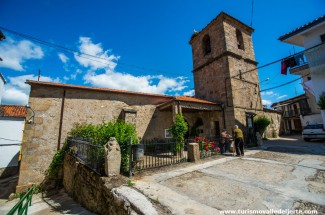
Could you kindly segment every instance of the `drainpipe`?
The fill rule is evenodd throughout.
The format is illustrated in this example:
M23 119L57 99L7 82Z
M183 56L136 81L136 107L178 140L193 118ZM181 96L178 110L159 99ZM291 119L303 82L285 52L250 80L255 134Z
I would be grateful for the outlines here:
M226 125L225 114L225 106L223 102L221 106L222 107L223 119L223 123L224 129L226 129Z
M226 97L226 101L227 107L231 107L228 103L228 96L227 83L227 79L231 80L230 79L230 77L226 77L225 80L225 89Z
M66 90L64 88L63 94L61 106L60 122L59 127L59 132L58 139L57 150L61 149L60 148L61 137L62 129L63 120L64 106L66 94Z
M180 101L178 101L177 104L178 114L182 114L180 108Z

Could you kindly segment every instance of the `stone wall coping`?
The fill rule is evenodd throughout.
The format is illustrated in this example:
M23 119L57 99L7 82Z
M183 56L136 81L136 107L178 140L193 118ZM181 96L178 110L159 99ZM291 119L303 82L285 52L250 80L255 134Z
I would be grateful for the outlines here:
M143 194L136 190L132 188L124 186L120 186L122 187L114 188L113 187L112 192L117 199L122 199L125 201L129 202L132 208L137 212L141 214L159 215L158 214L156 210L153 206L152 204Z

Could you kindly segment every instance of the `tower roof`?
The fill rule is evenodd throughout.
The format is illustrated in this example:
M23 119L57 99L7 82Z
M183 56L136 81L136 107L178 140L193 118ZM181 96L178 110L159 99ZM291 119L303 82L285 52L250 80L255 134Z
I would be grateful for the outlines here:
M218 17L216 17L200 31L193 34L190 40L190 44L195 37L206 29L219 20L222 20L229 19L237 24L241 26L246 30L251 33L254 32L254 29L246 24L237 19L222 11L221 13L216 16Z

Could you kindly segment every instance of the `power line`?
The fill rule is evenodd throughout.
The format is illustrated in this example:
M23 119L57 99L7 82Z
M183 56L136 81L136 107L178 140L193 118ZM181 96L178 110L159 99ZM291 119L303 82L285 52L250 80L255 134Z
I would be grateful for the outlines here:
M66 52L72 53L74 54L79 53L78 57L80 57L100 63L108 65L110 64L107 59L105 58L86 53L60 45L48 42L28 35L11 30L0 26L0 29L4 30L11 33L24 38L34 41L40 44ZM150 69L145 67L132 64L129 64L124 62L118 61L119 66L121 65L138 69L161 73L167 73L175 75L179 75L184 76L179 73L176 73L164 72L160 70L154 69ZM98 61L101 60L107 61L108 62ZM100 59L98 60L96 60L96 59ZM97 58L95 59L92 58Z
M0 29L2 29L18 36L32 40L40 44L63 51L71 53L77 53L81 54L77 57L80 57L96 62L108 65L110 64L107 59L93 55L76 50L65 47L64 46L51 43L45 41L31 36L14 31L0 26ZM167 73L160 70L155 70L149 69L145 67L129 64L122 62L119 61L118 64L123 66L130 67L143 70L159 72L160 73ZM260 69L271 65L279 62L288 57L286 57L285 57L266 64L244 72L242 72L241 75ZM323 44L323 43L317 45L300 52L297 53L290 56L289 57L291 57L295 56L317 47ZM224 76L215 76L213 77L227 78L227 76L222 75ZM231 76L228 78L234 78L240 75L240 74L236 74L238 75ZM96 59L107 61L107 62L100 61ZM177 73L168 73L174 75ZM176 74L179 75L181 74Z
M259 69L266 67L279 62L290 57L293 57L297 55L302 54L305 52L320 46L324 44L325 44L325 43L321 43L319 44L314 46L297 53L294 54L280 59L274 61L266 64L259 67L253 68L255 69L248 70L244 72L242 72L241 75L251 72L252 72ZM240 74L236 74L238 75L231 76L230 78L234 78L240 75Z
M0 137L0 139L10 141L20 142L22 141L10 139Z
M261 92L274 89L277 88L287 85L301 79L304 77L308 76L310 74L305 75L303 76L288 82L277 86L262 90L259 91Z

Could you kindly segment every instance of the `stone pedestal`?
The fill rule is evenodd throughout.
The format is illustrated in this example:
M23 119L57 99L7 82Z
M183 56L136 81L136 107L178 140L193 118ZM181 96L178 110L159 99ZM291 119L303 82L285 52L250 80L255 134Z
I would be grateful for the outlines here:
M200 160L200 155L199 144L197 143L189 143L188 148L188 161L191 162L195 162L199 160Z
M114 137L111 137L105 146L105 172L107 176L112 176L120 174L121 158L121 152L120 147L118 143Z
M264 145L263 144L262 136L261 136L259 132L256 132L257 145L260 146Z

